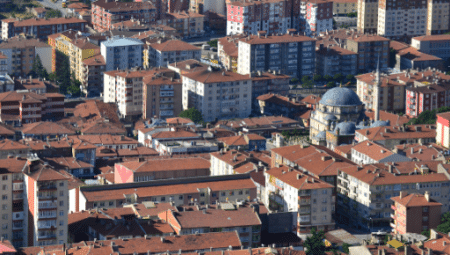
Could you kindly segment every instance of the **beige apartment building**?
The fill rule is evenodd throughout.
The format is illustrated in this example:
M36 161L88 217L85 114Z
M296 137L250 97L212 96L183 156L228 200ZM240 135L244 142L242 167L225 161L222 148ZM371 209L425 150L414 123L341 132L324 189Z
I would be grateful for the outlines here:
M357 20L357 27L359 32L364 33L368 33L375 34L377 33L378 21L378 1L376 0L358 0L357 13L358 13Z
M358 0L333 0L333 15L345 15L345 14L357 12L358 8Z
M148 76L144 78L143 83L143 119L149 119L155 117L164 119L178 116L182 109L182 104L181 100L182 94L182 83L180 79L174 79L175 73L173 72L169 72L160 74L153 76Z
M428 0L427 3L428 10L426 28L426 34L429 35L439 34L443 34L448 32L450 28L449 20L450 10L450 0Z

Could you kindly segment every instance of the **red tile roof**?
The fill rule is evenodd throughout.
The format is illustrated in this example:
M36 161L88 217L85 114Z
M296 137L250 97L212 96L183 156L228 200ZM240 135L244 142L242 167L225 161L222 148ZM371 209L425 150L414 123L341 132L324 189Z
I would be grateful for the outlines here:
M205 169L209 169L211 165L209 161L202 158L176 158L174 159L160 159L150 160L142 162L126 162L119 164L134 172L148 172L169 171L186 170Z
M442 206L442 204L431 199L428 201L425 196L426 195L418 194L409 194L409 195L402 197L398 196L394 197L391 197L391 200L402 205L406 207L418 207L437 206Z
M250 75L243 75L229 71L215 70L204 70L198 72L186 73L182 74L182 76L196 81L204 84L221 82L242 81L247 80L251 80L251 79Z
M156 50L161 52L180 51L201 51L201 49L186 42L180 40L174 39L172 40L168 40L160 43L156 42L150 44L150 47Z
M266 174L270 176L270 178L275 178L297 189L301 190L320 189L333 188L333 186L328 183L310 175L305 174L297 169L290 168L286 166L281 166L279 167L275 167L270 169L266 171Z
M44 19L34 18L22 20L18 20L14 21L14 27L33 26L40 26L51 25L62 24L83 23L87 23L87 21L81 19L75 18L74 17L70 18L60 17L62 18L54 18Z
M71 135L76 133L68 129L63 126L53 122L34 122L36 123L24 124L23 126L22 133L26 134L43 135Z
M355 131L370 140L375 141L389 140L396 139L432 138L436 138L436 132L435 125L411 125L406 127L404 132L400 130L402 127L398 126L390 127L377 127L359 130ZM416 127L420 127L421 131L414 130Z
M363 141L353 146L352 149L362 154L367 155L367 157L371 158L376 161L382 160L383 159L389 156L393 155L395 154L382 146L370 141Z

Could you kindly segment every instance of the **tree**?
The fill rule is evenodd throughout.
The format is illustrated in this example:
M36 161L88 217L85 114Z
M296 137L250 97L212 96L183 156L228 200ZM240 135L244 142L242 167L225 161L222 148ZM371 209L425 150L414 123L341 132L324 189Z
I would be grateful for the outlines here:
M77 96L81 96L81 89L80 91L81 82L75 78L75 76L73 72L71 75L70 85L67 89L69 93L70 93L74 96L79 97Z
M179 115L179 117L189 118L190 119L195 123L200 123L204 120L203 119L201 112L194 108L189 108L188 110L182 111Z
M339 73L335 75L334 75L333 79L335 80L333 81L340 82L343 80L344 76L340 73Z
M417 118L414 118L410 120L407 124L408 125L427 124L435 124L436 122L437 117L436 116L437 113L448 112L450 111L450 107L440 107L442 108L432 110L424 111L417 116Z
M210 46L211 47L216 47L217 49L218 44L218 40L212 40L208 42L207 42Z
M342 250L343 252L348 254L349 252L349 250L350 244L344 242L342 245Z
M332 88L336 86L335 82L331 81L327 83L326 86L328 88Z
M34 78L43 78L48 79L48 74L45 68L44 68L39 55L36 55L36 56L33 62L32 69L29 74L30 75Z
M354 75L349 74L346 76L346 80L352 82L354 78Z
M308 76L304 76L301 78L301 82L304 83L306 83L310 81L310 77Z
M348 13L347 16L348 17L357 17L357 12L350 12L352 13Z
M323 78L326 82L327 80L327 82L332 80L334 78L330 75L324 75Z
M68 92L68 88L71 84L70 78L71 78L69 63L67 58L64 58L60 65L58 66L56 75L56 79L59 85L61 94L62 93L65 94Z
M436 229L437 229L437 231L444 233L449 233L450 231L450 212L445 212L441 217L441 224L438 225Z
M62 14L60 10L50 9L52 10L48 10L45 15L45 18L53 18L62 17Z
M313 76L313 81L316 82L321 81L322 80L322 76L318 74L317 74Z
M313 227L311 231L312 236L306 238L305 242L304 243L304 247L307 249L306 252L307 255L323 255L325 252L326 247L323 241L324 237L325 239L324 232L322 231L317 232L316 228Z
M430 230L425 230L420 233L425 236L429 239L430 237Z

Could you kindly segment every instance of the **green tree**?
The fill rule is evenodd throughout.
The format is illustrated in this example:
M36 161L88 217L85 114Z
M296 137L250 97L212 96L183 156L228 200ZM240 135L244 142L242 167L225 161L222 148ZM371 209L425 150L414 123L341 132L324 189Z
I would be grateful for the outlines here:
M70 68L69 63L67 58L64 58L60 65L58 66L56 75L56 79L58 84L60 88L60 92L64 94L67 94L69 86L71 86L71 79Z
M312 236L306 238L305 242L304 243L304 247L307 249L306 254L309 255L323 255L325 252L326 248L324 243L323 240L325 238L324 233L323 231L319 231L317 232L316 228L313 227L311 231Z
M350 12L352 13L348 13L347 16L348 17L357 17L357 12Z
M417 116L417 118L414 118L410 120L407 124L408 125L427 124L435 124L436 122L437 117L436 116L437 113L448 112L450 111L450 107L440 107L442 108L432 110L424 111Z
M430 230L425 230L420 233L425 236L429 239L430 237Z
M353 82L354 76L354 75L349 74L346 76L346 80L352 82Z
M190 119L195 123L199 123L203 122L203 118L201 112L198 110L194 108L189 108L188 110L182 111L179 115L179 117L189 118Z
M323 79L328 82L332 80L334 78L330 75L325 75L324 74Z
M342 245L342 250L343 252L348 254L349 252L349 250L350 244L344 242Z
M81 96L81 89L80 91L81 82L75 78L74 72L73 74L72 72L70 82L70 86L67 88L68 92L72 94L73 96L77 96L75 97Z
M331 81L327 83L326 86L328 88L332 88L336 86L335 82L333 81Z
M45 18L53 18L62 17L62 14L60 10L50 9L52 10L48 10L45 15Z
M308 76L304 76L301 78L301 82L304 83L306 83L310 81L310 77Z
M436 229L437 229L437 231L444 233L449 233L450 231L450 212L445 212L441 217L441 224L438 225Z
M291 83L295 84L298 83L299 79L297 78L292 78L291 81Z
M337 82L341 82L343 80L344 76L340 73L339 73L335 75L334 74L333 80Z
M36 55L36 56L33 62L32 69L29 74L30 75L34 78L43 78L48 79L48 74L45 68L44 68L39 55Z
M322 80L322 76L318 74L317 74L313 76L313 80L314 82L318 82Z
M217 49L218 44L218 40L212 40L208 42L207 42L210 46L211 47L216 47Z

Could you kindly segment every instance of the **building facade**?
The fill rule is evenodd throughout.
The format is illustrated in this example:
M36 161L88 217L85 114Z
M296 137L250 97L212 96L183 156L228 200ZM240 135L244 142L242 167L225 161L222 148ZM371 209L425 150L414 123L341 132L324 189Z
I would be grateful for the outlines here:
M359 32L366 34L366 33L375 34L377 33L378 25L378 0L358 0L357 11L358 14L357 19L357 27Z
M333 29L333 2L326 0L321 0L319 1L301 1L300 11L301 15L300 20L300 31L302 31L309 36L313 35L317 35L322 32L328 31Z
M171 63L183 61L191 59L200 60L201 56L201 49L183 41L175 39L159 39L153 43L147 44L144 50L144 67L167 67ZM147 54L145 51L148 51Z
M433 55L442 59L447 60L450 56L450 35L429 35L425 36L415 37L411 39L411 46L423 53Z
M125 70L143 66L143 43L139 39L131 38L127 38L113 37L108 40L101 43L100 50L106 64L105 71L118 70Z

